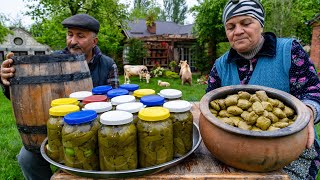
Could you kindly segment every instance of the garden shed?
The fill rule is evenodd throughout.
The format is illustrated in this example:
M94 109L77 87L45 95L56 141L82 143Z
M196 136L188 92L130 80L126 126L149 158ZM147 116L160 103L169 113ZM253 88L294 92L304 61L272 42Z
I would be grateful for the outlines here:
M147 49L147 54L142 63L148 67L148 68L152 68L155 64L159 64L162 67L169 67L170 62L175 61L178 65L180 60L187 60L192 70L195 70L195 64L193 58L192 46L196 43L196 38L192 34L192 30L193 24L187 25L180 25L173 22L159 21L155 21L152 26L146 26L146 20L142 19L138 19L130 22L128 22L128 28L124 32L127 40L132 38L136 38L142 40L144 44ZM124 48L123 59L123 64L128 64L126 57L127 48Z
M311 60L312 60L317 68L318 69L320 69L320 14L317 14L314 18L307 22L308 25L312 26L313 30L312 31L311 50L310 55Z

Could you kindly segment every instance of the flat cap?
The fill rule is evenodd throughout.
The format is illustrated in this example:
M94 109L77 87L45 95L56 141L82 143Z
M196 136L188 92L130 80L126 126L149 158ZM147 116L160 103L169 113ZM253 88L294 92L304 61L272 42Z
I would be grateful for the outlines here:
M89 30L94 32L97 33L99 32L100 25L98 21L96 19L89 15L85 14L76 14L76 15L69 17L62 21L62 25L67 28L72 27L74 27Z

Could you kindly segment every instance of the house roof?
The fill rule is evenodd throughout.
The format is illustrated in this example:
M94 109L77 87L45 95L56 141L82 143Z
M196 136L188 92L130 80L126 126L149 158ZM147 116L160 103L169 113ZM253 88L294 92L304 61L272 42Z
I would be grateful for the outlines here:
M306 22L307 25L312 25L314 23L319 21L320 19L320 13L318 14L312 19Z
M182 35L191 36L192 34L192 30L193 24L185 25L180 25L173 22L159 21L155 21L156 25L156 33L152 34L148 32L145 19L136 19L136 20L128 22L128 28L123 30L128 38L136 38L148 36L161 35Z

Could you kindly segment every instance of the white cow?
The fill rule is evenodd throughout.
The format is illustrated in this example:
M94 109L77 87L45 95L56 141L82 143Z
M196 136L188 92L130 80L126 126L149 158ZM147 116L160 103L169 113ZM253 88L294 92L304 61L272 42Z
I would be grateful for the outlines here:
M124 79L125 83L124 81L125 85L126 83L130 83L130 77L133 76L139 76L141 82L142 78L146 78L146 75L149 74L148 68L146 66L142 65L124 65ZM147 84L149 81L149 79L147 79Z

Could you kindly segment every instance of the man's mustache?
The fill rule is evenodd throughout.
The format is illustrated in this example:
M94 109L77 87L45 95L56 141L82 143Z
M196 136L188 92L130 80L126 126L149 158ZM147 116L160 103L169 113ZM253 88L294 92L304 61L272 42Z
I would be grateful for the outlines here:
M81 47L77 44L73 44L68 47L71 49L81 49Z

